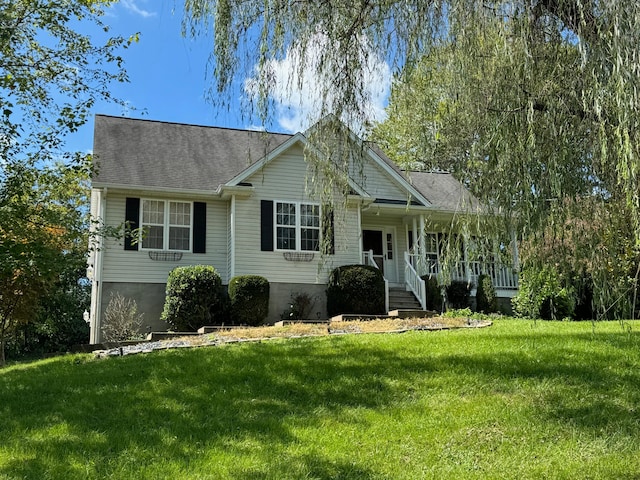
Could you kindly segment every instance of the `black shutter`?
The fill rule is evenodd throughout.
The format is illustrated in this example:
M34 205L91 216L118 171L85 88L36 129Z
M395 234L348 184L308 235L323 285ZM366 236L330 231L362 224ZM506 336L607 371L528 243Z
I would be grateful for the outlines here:
M131 233L131 231L138 229L140 225L138 225L140 213L140 198L126 197L125 214L125 225L124 248L126 250L138 251L138 237L137 232Z
M334 222L334 213L332 208L326 205L323 209L322 230L323 228L323 254L335 254L335 245ZM326 240L324 239L326 236Z
M202 202L194 202L193 207L193 253L206 253L206 203Z
M263 200L261 202L261 251L273 251L273 201Z

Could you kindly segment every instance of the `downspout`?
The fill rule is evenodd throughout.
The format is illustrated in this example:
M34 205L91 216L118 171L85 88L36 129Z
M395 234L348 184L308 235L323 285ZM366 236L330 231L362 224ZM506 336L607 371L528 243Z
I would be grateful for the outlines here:
M231 198L230 213L230 236L229 257L229 277L227 280L227 284L235 275L235 239L236 217L236 196L232 194Z
M90 313L90 344L98 344L101 340L101 315L102 293L102 277L104 249L104 238L101 234L96 237L95 246L92 285L92 289ZM96 195L98 206L98 225L104 225L104 220L106 217L106 206L107 188L96 189Z

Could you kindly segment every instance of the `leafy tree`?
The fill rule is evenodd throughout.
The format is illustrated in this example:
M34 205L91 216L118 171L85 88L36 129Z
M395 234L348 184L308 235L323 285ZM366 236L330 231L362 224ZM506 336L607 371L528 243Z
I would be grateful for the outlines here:
M0 188L0 364L4 364L4 346L8 335L16 333L21 325L35 321L40 307L48 303L42 301L61 284L70 285L63 278L71 270L77 273L79 258L83 258L87 249L88 230L85 205L90 168L83 157L78 157L76 164L48 167L36 167L18 163L12 163L5 166L4 178Z
M115 81L127 81L122 58L116 53L138 38L108 37L109 27L102 22L103 8L111 4L112 0L65 0L54 2L43 0L0 0L0 158L3 162L23 160L25 155L48 159L55 155L60 155L66 134L74 131L86 122L97 99L119 101L109 92L109 84ZM82 34L75 28L81 25L94 27L94 35ZM100 31L103 35L103 44L93 40L100 36Z
M71 304L64 306L46 295L56 291L59 297L81 295L77 281L69 281L70 272L78 273L78 259L83 257L87 249L86 189L89 176L90 156L64 152L64 137L86 122L96 100L119 101L112 97L108 87L113 81L127 81L119 51L138 38L108 37L108 27L102 22L103 8L113 3L109 0L64 0L53 2L42 0L0 0L0 352L0 365L4 363L4 349L8 336L24 336L27 323L46 324L54 313L63 324ZM92 37L77 30L88 26L95 28Z
M317 114L366 120L363 83L368 57L382 57L396 68L398 86L393 93L390 123L410 112L407 119L389 125L386 145L404 164L446 168L455 172L491 210L515 226L523 239L542 234L551 226L576 218L566 203L594 196L616 225L628 220L632 269L637 284L637 261L640 242L640 121L637 112L640 101L640 4L623 0L522 0L514 1L438 0L326 2L274 0L186 0L185 32L196 36L213 28L214 88L219 92L232 90L236 73L253 78L254 105L263 119L273 110L269 93L274 80L269 61L295 51L301 65L290 77L298 80L309 66L322 83L324 103ZM614 302L622 293L603 290L594 293L603 306ZM320 170L324 178L339 179L344 176L344 168ZM599 235L603 238L614 234L606 225ZM334 148L335 155L349 155L348 149ZM314 139L326 143L326 134Z

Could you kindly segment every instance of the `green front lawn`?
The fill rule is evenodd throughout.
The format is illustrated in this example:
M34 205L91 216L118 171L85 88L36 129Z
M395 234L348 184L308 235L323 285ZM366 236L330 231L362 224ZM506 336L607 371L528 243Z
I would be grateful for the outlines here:
M159 352L145 355L97 360L90 356L71 356L12 366L0 371L0 479L108 479L309 479L628 478L640 478L640 323L568 323L503 320L486 329L337 336L281 340Z

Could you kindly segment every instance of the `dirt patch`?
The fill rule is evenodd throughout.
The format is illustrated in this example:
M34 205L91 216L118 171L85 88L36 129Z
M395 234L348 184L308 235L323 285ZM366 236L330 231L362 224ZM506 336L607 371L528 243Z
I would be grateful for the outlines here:
M376 333L399 332L414 330L440 330L458 328L474 328L490 326L492 321L481 321L465 318L454 318L433 317L429 318L412 318L398 319L394 318L367 320L333 321L329 323L297 323L281 326L250 327L243 329L224 330L202 336L201 340L209 341L213 338L221 342L237 340L244 340L278 338L293 338L305 336L320 336L334 334L361 333ZM191 337L184 340L198 342L199 337Z
M229 343L259 341L280 338L295 338L347 334L382 333L399 333L418 330L443 330L459 328L477 328L490 326L492 322L488 320L475 320L467 318L454 318L433 317L429 318L395 318L368 320L360 320L338 321L323 323L294 323L282 326L272 326L236 328L199 335L195 335L119 347L106 350L100 350L93 352L97 357L121 356L167 349L206 346L214 346Z

